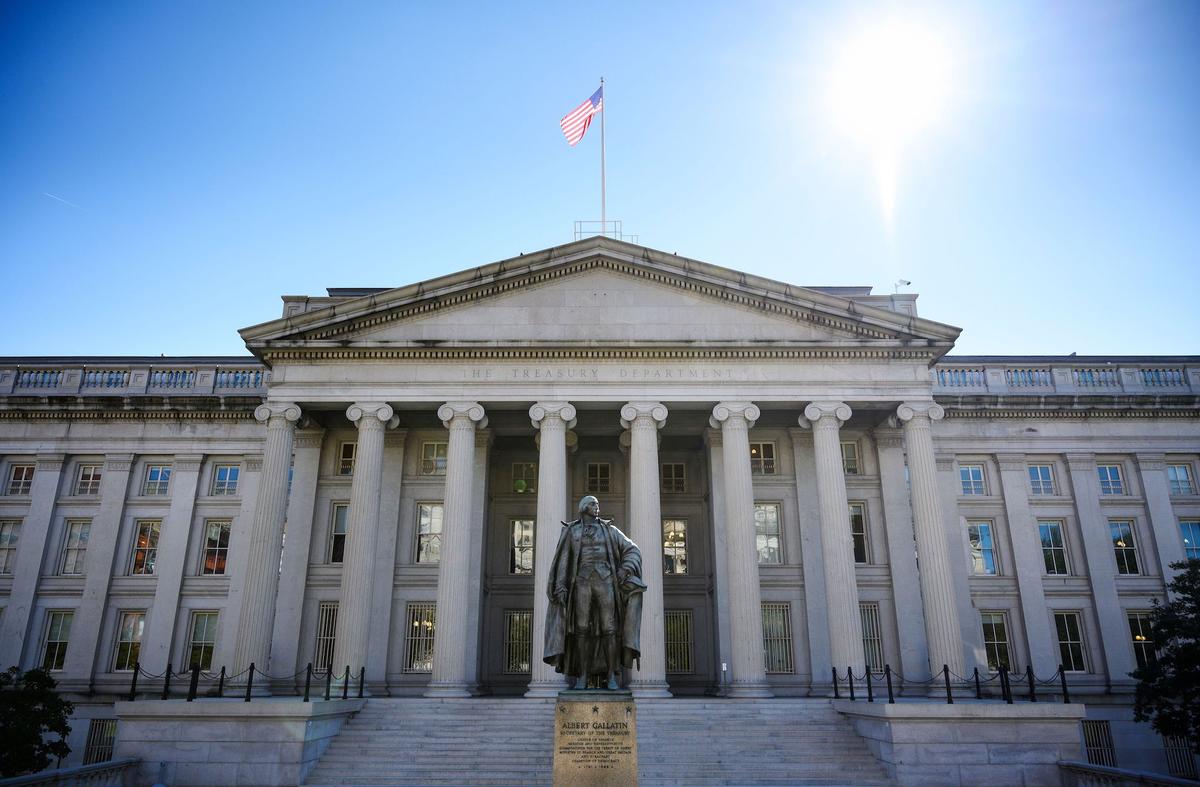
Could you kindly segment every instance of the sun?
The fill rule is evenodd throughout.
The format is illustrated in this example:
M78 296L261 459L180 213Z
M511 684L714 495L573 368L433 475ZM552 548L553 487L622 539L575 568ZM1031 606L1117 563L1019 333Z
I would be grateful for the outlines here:
M908 21L891 20L862 29L842 42L835 55L828 85L828 114L837 129L868 148L875 158L884 210L889 222L894 211L895 187L902 150L943 118L950 99L954 69L953 58L943 36L933 29Z

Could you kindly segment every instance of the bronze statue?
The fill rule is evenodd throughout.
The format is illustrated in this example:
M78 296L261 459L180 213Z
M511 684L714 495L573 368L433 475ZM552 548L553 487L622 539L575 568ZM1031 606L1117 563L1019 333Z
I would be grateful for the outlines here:
M642 578L641 554L638 546L607 520L599 518L599 501L593 496L585 496L579 503L577 520L564 522L549 575L547 591L550 601L546 614L544 661L574 679L573 688L594 688L619 689L621 671L640 659L640 635L642 592L647 588Z

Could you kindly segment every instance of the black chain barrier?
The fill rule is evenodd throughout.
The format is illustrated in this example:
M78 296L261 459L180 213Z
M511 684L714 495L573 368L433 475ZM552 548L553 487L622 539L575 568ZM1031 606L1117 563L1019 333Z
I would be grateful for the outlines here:
M875 681L881 676L886 684L888 704L894 704L896 694L909 690L927 690L931 693L944 694L946 704L953 704L955 692L981 700L995 699L1012 705L1015 700L1013 682L1021 684L1023 699L1034 704L1039 701L1038 686L1047 687L1056 685L1064 703L1071 703L1066 672L1061 664L1051 677L1043 679L1037 677L1030 665L1023 672L1011 673L1006 666L1001 666L996 673L981 674L979 668L973 668L971 676L960 676L945 665L928 679L917 680L905 677L885 664L882 670L867 669L857 676L852 667L847 667L844 673L832 668L832 682L833 698L843 698L842 687L846 690L845 695L853 702L860 698L855 685L855 678L866 685L866 702L875 703ZM985 693L984 687L994 683L998 687L999 695Z

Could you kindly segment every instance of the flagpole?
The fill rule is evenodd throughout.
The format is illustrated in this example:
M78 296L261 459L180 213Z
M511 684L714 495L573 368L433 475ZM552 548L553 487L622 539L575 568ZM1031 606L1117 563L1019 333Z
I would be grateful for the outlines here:
M601 204L602 226L602 235L607 235L606 214L606 187L605 164L605 120L606 108L604 105L605 98L604 93L604 78L600 77L600 89L602 106L601 111Z

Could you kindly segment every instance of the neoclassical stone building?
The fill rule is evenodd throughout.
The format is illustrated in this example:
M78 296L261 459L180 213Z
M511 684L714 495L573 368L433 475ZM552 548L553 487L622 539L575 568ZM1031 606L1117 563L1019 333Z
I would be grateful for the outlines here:
M947 357L960 330L916 315L916 295L872 295L867 287L797 287L611 239L593 238L395 289L332 289L322 297L285 296L282 318L240 331L253 358L7 358L0 367L0 665L49 666L81 700L80 717L106 719L112 696L128 688L130 669L265 669L275 692L293 691L307 665L364 670L371 695L554 694L563 684L540 660L545 578L561 524L590 493L663 572L650 575L643 620L641 669L629 677L640 696L712 694L755 697L828 694L832 669L890 666L907 680L924 680L946 665L958 676L1005 666L1049 677L1063 664L1076 691L1139 763L1128 713L1132 669L1152 652L1144 615L1164 594L1170 563L1200 554L1200 358Z

